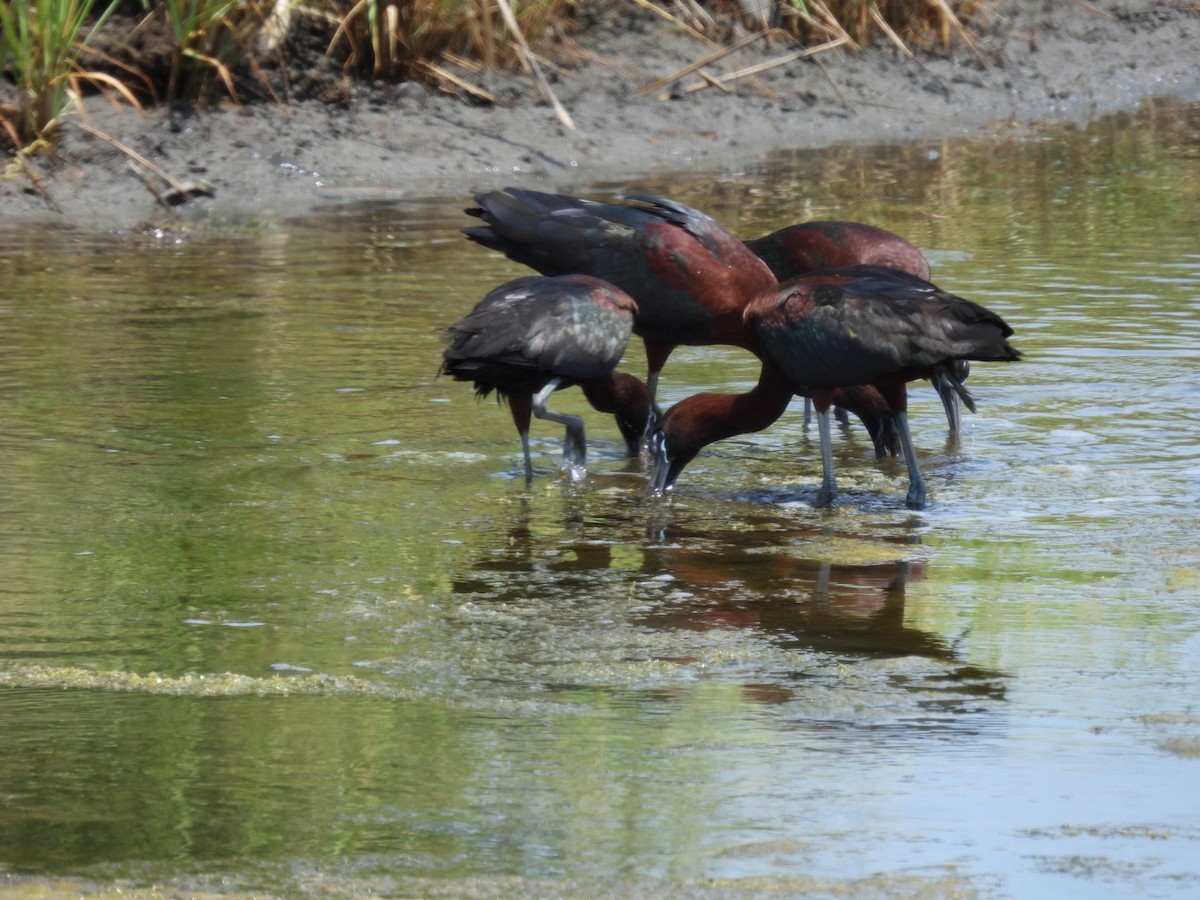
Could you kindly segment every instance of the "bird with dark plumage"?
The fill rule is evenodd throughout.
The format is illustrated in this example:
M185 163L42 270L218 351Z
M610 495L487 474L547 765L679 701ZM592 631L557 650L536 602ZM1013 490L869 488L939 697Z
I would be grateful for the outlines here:
M630 338L637 305L626 293L599 279L581 274L556 277L529 276L516 279L489 292L468 314L445 330L449 339L440 371L460 381L473 382L480 398L494 392L507 401L522 442L527 480L533 473L529 443L531 414L566 426L562 464L572 480L580 480L586 472L586 441L582 418L549 410L545 405L553 392L578 384L595 410L613 415L631 453L636 453L651 412L651 400L645 384L633 376L615 371Z
M685 465L705 446L713 441L766 428L782 414L793 391L803 388L817 407L823 474L816 505L829 505L836 494L828 413L837 389L868 382L882 393L895 419L909 475L908 507L923 508L928 497L907 423L907 382L927 377L940 366L948 373L953 388L969 409L975 405L961 382L953 378L953 363L959 360L1014 361L1021 356L1006 340L1013 331L1001 318L980 305L951 294L922 279L889 268L858 266L799 277L762 293L745 307L744 318L760 339L767 360L759 384L747 395L699 394L678 403L665 414L654 437L655 465L650 488L658 494L670 489Z
M810 221L782 228L757 239L746 241L746 245L765 262L780 282L814 271L861 265L874 265L897 269L927 280L931 277L931 266L918 248L900 236L883 228L862 223L835 221Z
M816 271L863 265L876 265L899 270L928 281L931 276L931 269L927 259L916 246L891 231L864 223L837 221L811 221L786 227L746 243L768 266L780 282ZM959 395L953 383L965 381L969 373L969 365L964 359L952 363L950 372L935 367L931 380L943 404L952 438L957 438L961 431L961 413ZM805 400L805 424L809 422L811 401Z
M608 204L570 196L513 188L476 195L478 207L465 210L486 224L462 229L467 238L547 275L582 273L601 278L630 294L640 305L633 332L644 339L649 367L648 387L654 396L660 371L674 348L681 344L726 344L745 347L755 339L745 329L741 314L746 301L777 282L767 267L752 251L707 215L672 201L646 197L631 197L643 205Z
M644 339L649 372L646 384L653 402L662 368L676 346L718 344L742 347L762 358L758 336L745 322L742 314L748 301L778 284L768 267L744 244L706 214L666 199L632 196L640 205L608 204L570 196L513 188L476 195L477 207L465 210L485 224L462 229L469 239L549 276L580 272L603 279L628 293L639 304L633 332ZM868 429L879 456L898 451L886 402L874 388L858 385L839 393L837 404L857 415Z

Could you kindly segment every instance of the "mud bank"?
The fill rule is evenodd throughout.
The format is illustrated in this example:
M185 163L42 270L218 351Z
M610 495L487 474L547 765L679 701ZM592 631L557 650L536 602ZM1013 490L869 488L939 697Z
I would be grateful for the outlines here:
M1099 0L1090 6L1071 0L1035 4L1003 2L977 48L909 58L890 45L854 52L836 49L768 69L725 90L687 90L700 79L694 74L647 94L643 89L709 54L709 48L641 11L605 14L575 38L587 52L574 70L554 78L554 90L578 128L564 128L528 78L491 77L486 86L506 100L506 106L477 106L411 85L378 89L341 87L340 103L305 100L282 105L254 104L199 112L159 109L143 114L90 100L81 121L121 142L182 183L211 186L213 193L169 212L123 152L74 124L67 125L60 162L41 163L43 195L24 176L0 182L0 222L42 217L85 227L125 229L170 215L267 217L305 212L322 204L360 197L397 198L455 194L517 182L573 191L592 181L630 178L659 169L710 171L751 162L765 152L787 148L817 148L845 142L879 143L1017 129L1042 121L1083 122L1160 95L1200 101L1200 8L1188 0ZM787 55L792 48L758 42L707 68L714 76ZM152 175L157 190L170 190Z

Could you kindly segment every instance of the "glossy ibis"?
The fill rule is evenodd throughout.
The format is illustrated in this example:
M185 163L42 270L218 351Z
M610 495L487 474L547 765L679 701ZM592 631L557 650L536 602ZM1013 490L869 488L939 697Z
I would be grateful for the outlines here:
M654 396L659 375L670 353L680 344L726 344L754 349L756 337L744 327L742 314L746 301L777 283L767 266L746 246L707 215L672 201L647 197L632 197L642 205L608 204L575 197L514 188L476 195L478 207L465 210L486 225L462 229L468 238L547 275L582 273L601 278L630 294L640 305L633 332L644 339L649 370L647 385Z
M547 275L582 273L603 279L628 293L639 304L633 332L643 338L648 365L647 385L653 402L662 368L675 346L717 344L741 347L763 357L758 336L743 318L747 302L778 284L768 267L744 244L706 214L670 200L633 196L638 205L601 203L583 198L512 188L475 195L478 206L465 211L485 224L462 229L467 238ZM899 451L885 400L869 387L857 386L838 396L837 403L862 419L880 456Z
M460 381L474 382L478 397L494 392L508 401L515 425L521 437L527 478L533 477L528 435L532 415L565 425L564 466L573 481L582 478L586 470L586 443L582 419L545 408L552 392L578 384L593 408L614 415L627 445L635 454L651 413L651 400L645 385L634 376L614 371L630 338L637 303L624 292L599 279L583 275L555 277L526 276L493 289L468 314L445 330L449 339L440 371Z
M927 495L907 424L905 384L943 368L962 401L973 409L973 401L949 365L959 360L1011 361L1021 356L1006 340L1013 330L999 317L980 305L945 292L925 280L892 269L859 266L801 276L762 294L746 306L745 319L761 340L766 359L761 380L748 395L700 394L684 400L666 412L653 439L655 462L650 488L658 494L670 489L686 464L709 442L765 428L781 415L792 391L805 390L817 407L823 474L816 505L829 505L836 494L828 416L837 389L868 382L881 392L894 416L911 484L905 501L910 508L923 508Z
M932 276L929 263L918 248L900 236L883 228L861 223L834 221L811 221L786 227L754 240L747 241L746 245L765 262L780 282L814 271L866 264L897 269L927 280Z
M916 246L893 232L869 224L839 221L811 221L786 227L746 243L768 266L780 282L819 270L842 268L858 265L875 265L896 269L928 281L931 276L931 268L926 258ZM965 381L970 365L964 360L956 360L948 373L935 367L931 380L943 404L951 436L956 437L961 433L961 414L959 396L953 383ZM805 400L805 424L810 419L810 400Z

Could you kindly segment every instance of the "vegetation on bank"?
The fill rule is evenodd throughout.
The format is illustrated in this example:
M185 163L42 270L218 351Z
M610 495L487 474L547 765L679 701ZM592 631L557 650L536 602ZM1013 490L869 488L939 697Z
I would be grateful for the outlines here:
M971 31L994 0L591 0L337 0L20 0L0 5L0 143L24 154L51 147L57 130L82 94L99 91L115 101L140 107L168 100L204 104L224 99L287 102L293 75L288 66L298 46L317 47L346 81L418 81L483 102L495 101L472 75L495 69L525 68L564 117L542 72L549 63L540 50L553 39L560 58L569 57L572 32L602 5L622 4L631 11L652 13L718 50L756 39L798 42L805 46L859 46L882 39L902 48L971 42Z

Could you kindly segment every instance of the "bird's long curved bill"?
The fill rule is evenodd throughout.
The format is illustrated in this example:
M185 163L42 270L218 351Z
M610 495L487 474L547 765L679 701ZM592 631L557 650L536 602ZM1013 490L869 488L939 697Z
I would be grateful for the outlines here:
M650 452L651 474L646 493L653 496L663 496L670 491L673 485L670 479L671 464L668 457L665 437L661 432L657 432L650 437Z

